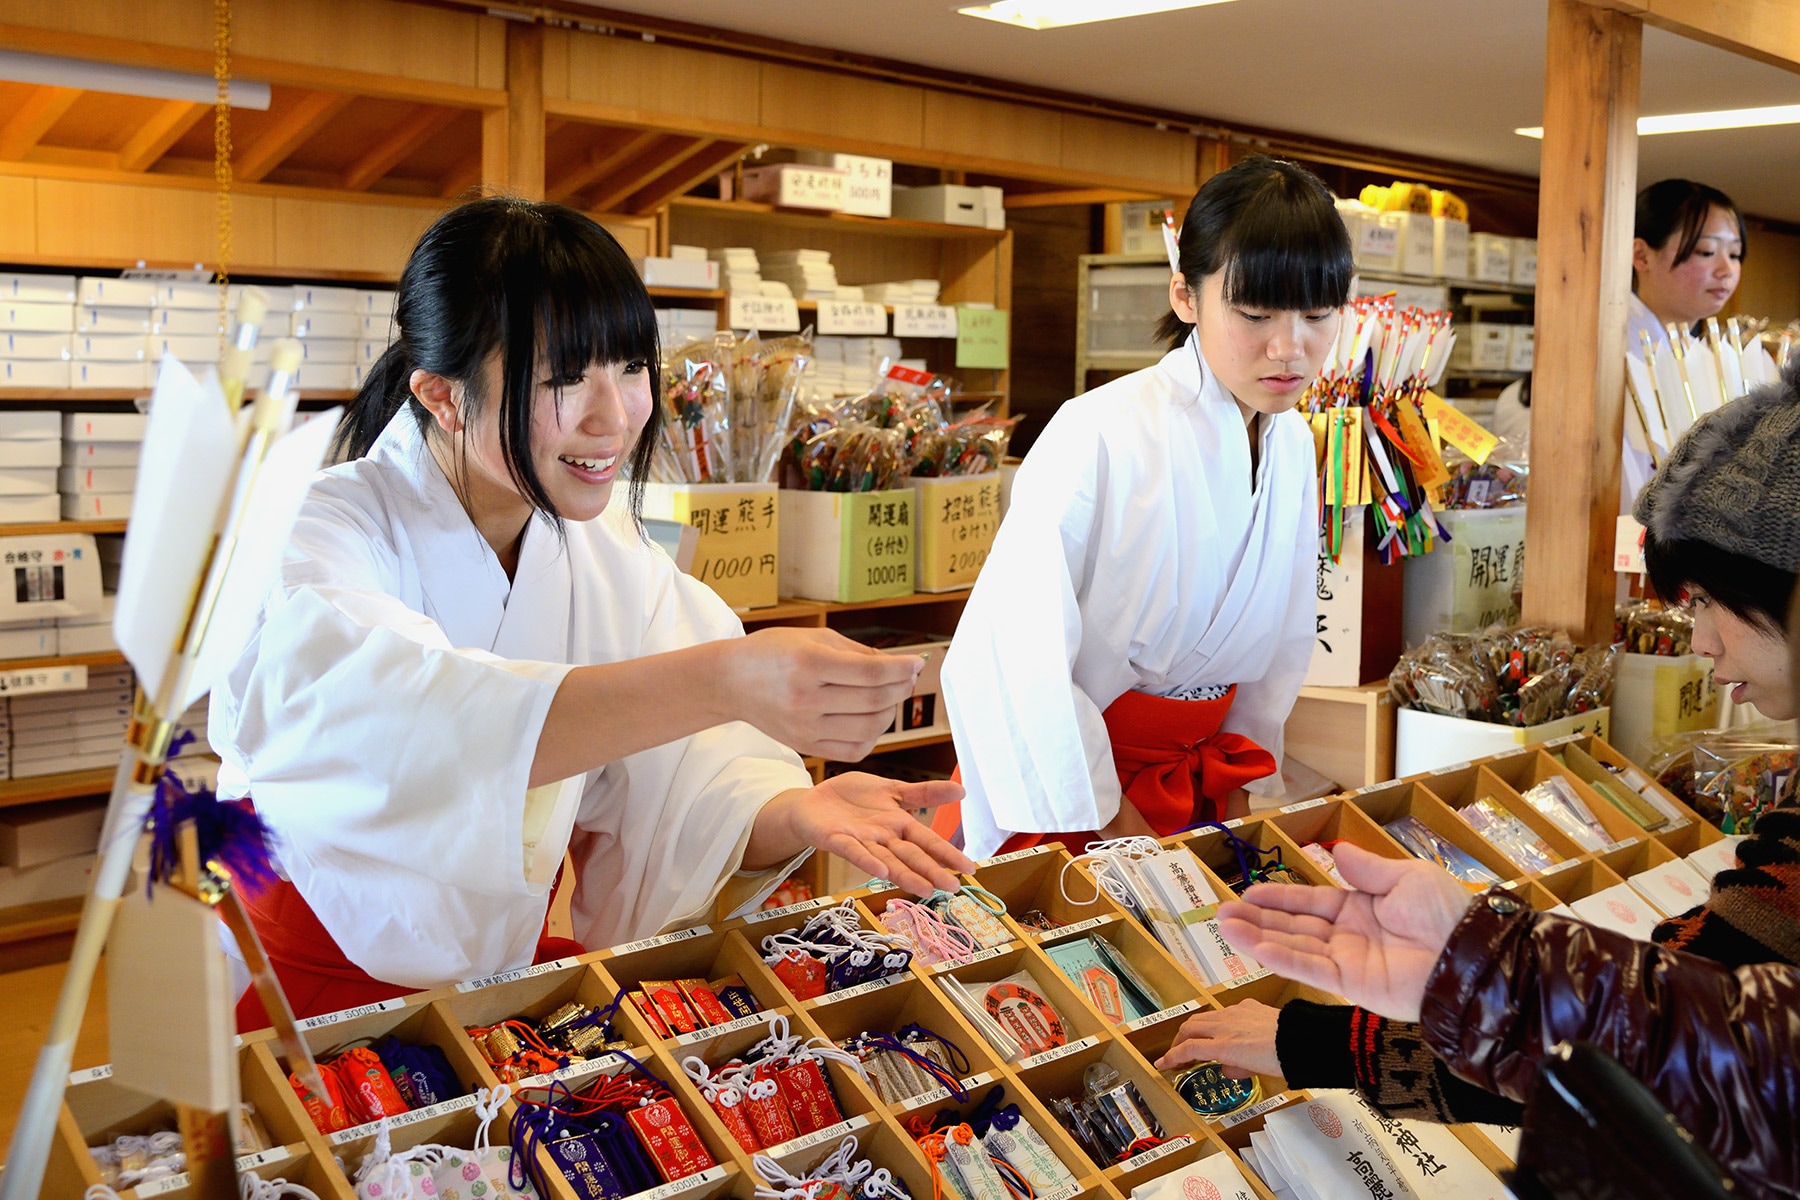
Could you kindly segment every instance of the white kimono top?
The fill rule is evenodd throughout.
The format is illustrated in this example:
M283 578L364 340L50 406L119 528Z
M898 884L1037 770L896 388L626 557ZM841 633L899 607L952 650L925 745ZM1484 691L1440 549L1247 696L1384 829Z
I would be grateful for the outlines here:
M754 817L772 796L812 784L796 754L744 723L727 724L621 759L583 776L527 792L531 763L554 693L572 666L622 661L743 633L733 613L708 587L682 574L620 514L568 525L566 548L544 520L531 520L513 583L473 524L404 409L366 457L322 471L309 493L255 637L211 701L209 737L222 759L221 796L249 795L275 834L278 863L350 960L374 978L423 989L529 964L565 850L573 852L573 935L586 946L601 947L711 917L722 889L740 867ZM758 902L795 863L732 884Z
M1648 451L1634 445L1628 428L1623 442L1621 476L1621 513L1629 515L1633 510L1636 497L1654 474L1655 466ZM1649 333L1653 347L1667 345L1670 341L1667 329L1634 291L1628 301L1626 337L1626 353L1643 358L1642 333ZM1628 399L1624 421L1628 427L1635 424L1641 425Z
M959 624L943 668L945 698L965 789L962 816L965 850L975 858L990 855L1011 833L1097 830L1115 816L1122 796L1102 712L1126 690L1193 699L1235 684L1238 692L1223 730L1251 738L1280 760L1284 725L1309 666L1316 632L1317 488L1314 441L1306 420L1294 410L1260 418L1260 461L1252 491L1250 448L1240 407L1205 366L1194 337L1153 366L1065 402L1037 439L1014 479L1008 511Z

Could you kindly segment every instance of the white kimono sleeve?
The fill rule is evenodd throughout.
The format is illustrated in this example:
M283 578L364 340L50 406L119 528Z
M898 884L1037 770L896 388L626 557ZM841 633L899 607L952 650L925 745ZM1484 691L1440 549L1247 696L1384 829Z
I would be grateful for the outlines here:
M812 781L796 753L746 723L734 721L609 763L592 779L582 803L571 848L578 875L571 916L576 940L593 949L665 929L726 917L756 907L811 851L769 869L739 874L754 822L764 805L783 791L811 788ZM735 616L710 588L676 571L660 552L644 548L659 561L653 612L641 652L648 655L743 634ZM728 904L731 911L715 912L715 903Z
M421 989L529 963L547 906L548 879L528 878L525 811L529 775L542 726L567 664L502 660L487 652L453 648L438 625L392 596L392 554L347 521L312 516L296 527L285 583L270 602L257 639L214 702L213 733L223 755L251 781L252 801L276 834L280 865L351 962L378 979Z
M1116 662L1128 657L1129 622L1112 613L1084 615L1080 598L1093 566L1097 497L1105 470L1103 442L1089 438L1080 446L1057 439L1058 427L1052 424L1033 448L1033 457L1016 478L1009 510L958 627L942 671L945 700L966 795L962 805L964 847L975 858L990 854L1011 832L1078 832L1100 828L1116 815L1121 796L1102 708L1115 697L1091 698L1072 676L1084 644L1115 637L1121 645L1105 648Z

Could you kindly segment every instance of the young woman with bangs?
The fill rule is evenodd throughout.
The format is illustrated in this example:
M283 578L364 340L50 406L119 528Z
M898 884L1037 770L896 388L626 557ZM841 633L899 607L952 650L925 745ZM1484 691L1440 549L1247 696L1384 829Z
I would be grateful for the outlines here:
M949 888L969 862L910 815L959 795L953 784L908 785L853 773L814 786L795 751L859 759L912 688L918 661L879 654L824 630L744 631L727 606L649 542L635 520L657 420L658 347L652 302L625 252L598 224L566 207L490 198L451 210L423 235L398 285L395 342L378 364L339 431L341 462L314 481L255 639L213 698L209 733L222 758L221 795L249 798L271 830L282 883L251 903L253 918L296 1012L303 1017L506 970L576 949L542 937L552 886L570 855L576 940L594 948L752 909L816 846L915 891ZM242 1027L264 1024L254 992L239 1005Z
M1283 727L1306 673L1316 636L1317 490L1314 437L1296 406L1335 337L1353 271L1348 237L1324 183L1295 164L1258 156L1213 176L1190 203L1180 231L1162 333L1171 348L1160 363L1069 400L1047 425L1017 473L1007 514L957 630L942 673L965 797L957 814L940 808L934 827L949 834L959 819L964 848L977 857L1057 839L1078 849L1094 835L1162 834L1248 808L1245 787L1266 788L1280 761Z

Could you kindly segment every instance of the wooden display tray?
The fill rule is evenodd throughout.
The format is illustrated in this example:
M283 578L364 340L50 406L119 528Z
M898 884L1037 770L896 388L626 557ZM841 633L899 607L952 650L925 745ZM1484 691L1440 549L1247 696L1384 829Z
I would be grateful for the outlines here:
M1076 1190L1057 1200L1125 1200L1134 1187L1211 1154L1231 1155L1262 1200L1273 1198L1237 1156L1271 1110L1311 1098L1278 1078L1262 1077L1263 1102L1224 1120L1205 1121L1190 1111L1152 1062L1171 1045L1187 1015L1251 1000L1277 1007L1296 997L1329 1002L1334 998L1261 971L1219 988L1194 979L1057 844L987 860L968 878L1004 900L1009 912L998 919L1011 938L965 963L921 965L876 984L801 1001L762 961L764 938L797 928L828 905L846 903L868 929L901 893L883 885L649 939L309 1021L305 1035L317 1055L391 1033L410 1043L439 1045L465 1088L492 1087L500 1082L464 1029L512 1017L539 1018L572 998L599 1007L642 980L741 975L764 1009L762 1018L681 1037L659 1038L627 1003L615 1024L636 1057L669 1084L719 1168L656 1190L656 1200L750 1200L759 1182L756 1169L695 1088L681 1062L692 1055L713 1067L767 1037L770 1016L786 1021L792 1033L836 1041L865 1030L886 1032L915 1021L953 1040L968 1056L965 1103L944 1092L892 1098L837 1062L828 1067L844 1123L772 1149L772 1156L789 1170L802 1171L853 1135L863 1156L892 1171L918 1200L934 1194L931 1168L902 1123L919 1112L971 1108L998 1085L1077 1178ZM1551 869L1532 876L1484 843L1451 807L1485 795L1535 816L1518 793L1554 773L1578 782L1560 757L1569 745L1616 767L1625 761L1600 740L1585 735L1227 823L1231 829L1319 884L1329 879L1300 849L1306 843L1344 839L1393 857L1405 855L1381 824L1410 813L1489 864L1511 890L1541 911L1598 890L1723 836L1669 796L1683 823L1657 833L1624 832L1606 849L1571 853ZM252 1169L305 1183L328 1200L353 1200L354 1190L334 1154L353 1172L375 1143L372 1127L326 1137L314 1130L285 1079L286 1065L265 1031L247 1036L240 1054L243 1088L280 1146ZM1169 1143L1122 1163L1093 1163L1050 1113L1050 1100L1079 1091L1083 1069L1101 1061L1134 1082L1164 1127ZM118 1087L99 1070L78 1073L68 1093L47 1194L75 1194L98 1179L86 1146L173 1120L166 1107ZM976 985L1022 972L1030 975L1064 1019L1067 1045L1009 1065L990 1047L942 990L946 975ZM1047 946L1090 934L1110 940L1148 981L1162 1007L1144 1018L1114 1026L1047 954ZM476 1125L472 1099L394 1129L396 1151L428 1140L468 1146ZM1221 896L1236 859L1223 833L1212 828L1164 840L1191 849ZM1457 1127L1456 1134L1491 1170L1511 1166L1506 1156L1474 1127ZM576 1194L545 1156L549 1200L574 1200ZM617 1057L571 1068L575 1080L628 1068ZM1046 933L1024 926L1018 918L1035 909L1062 924ZM125 1196L187 1194L182 1186L157 1185ZM502 1110L494 1140L501 1141L517 1099Z

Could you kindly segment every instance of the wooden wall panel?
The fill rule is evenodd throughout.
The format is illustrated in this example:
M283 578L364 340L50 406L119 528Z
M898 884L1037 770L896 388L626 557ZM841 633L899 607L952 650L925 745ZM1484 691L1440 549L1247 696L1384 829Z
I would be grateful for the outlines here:
M681 117L740 124L755 124L762 68L750 60L665 45L561 31L546 31L545 96Z
M764 63L761 69L761 124L771 129L817 135L825 139L883 143L898 147L924 147L924 89L806 69Z
M1800 236L1752 228L1748 235L1749 252L1745 260L1739 287L1722 315L1742 314L1769 318L1778 325L1800 318Z
M1163 131L1104 119L1063 114L1061 166L1066 169L1162 184L1186 191L1193 189L1197 166L1197 139L1185 132Z
M278 197L273 200L274 216L272 265L284 271L353 271L398 276L417 240L441 210L423 207L347 203Z
M216 263L218 258L215 195L209 190L40 178L36 180L37 254L73 262L88 260L139 260ZM236 195L233 202L233 266L245 267L274 263L273 200L267 196Z
M233 52L240 56L464 86L502 87L490 44L494 34L485 28L505 25L498 18L389 0L233 0ZM148 4L135 0L7 0L0 17L6 24L212 53L212 5L206 0L170 0Z
M35 255L37 248L36 181L28 177L0 176L0 254Z
M589 215L612 234L619 242L628 255L634 257L647 257L656 253L656 220L652 218L639 218L618 214L593 213Z
M927 91L924 96L923 145L939 152L1057 167L1062 165L1062 115L1051 111L945 92Z

